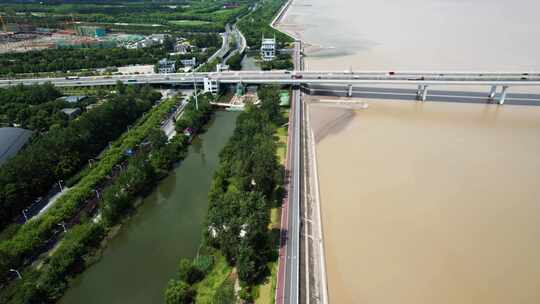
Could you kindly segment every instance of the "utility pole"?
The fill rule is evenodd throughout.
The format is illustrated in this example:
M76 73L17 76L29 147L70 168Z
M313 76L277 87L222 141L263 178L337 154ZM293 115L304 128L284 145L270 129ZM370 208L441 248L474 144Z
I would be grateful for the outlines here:
M23 208L22 213L25 219L25 223L26 221L27 223L28 219L26 212L28 211L28 209L24 209Z
M198 112L198 100L197 91L197 87L195 79L195 73L194 75L195 69L192 70L192 75L194 87L194 95L195 99L196 109Z

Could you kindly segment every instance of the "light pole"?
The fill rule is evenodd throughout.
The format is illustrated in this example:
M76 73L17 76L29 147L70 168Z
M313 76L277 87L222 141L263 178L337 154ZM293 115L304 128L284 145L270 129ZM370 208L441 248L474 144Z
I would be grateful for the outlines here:
M25 219L25 222L29 220L28 219L26 212L28 212L28 209L24 209L23 208L22 213Z
M63 191L62 183L65 182L63 180L59 180L58 182L59 188L60 186L60 191Z
M195 74L194 76L195 69L193 69L192 72L192 76L194 87L194 94L196 106L196 110L198 111L198 100L197 91L197 87L195 79Z
M93 190L96 194L98 200L100 200L100 195L98 190L94 189Z
M15 272L20 280L21 278L22 280L22 277L19 271L15 269L11 269L8 271L13 272Z
M67 229L65 223L63 222L59 223L57 225L62 227L65 233L67 233Z

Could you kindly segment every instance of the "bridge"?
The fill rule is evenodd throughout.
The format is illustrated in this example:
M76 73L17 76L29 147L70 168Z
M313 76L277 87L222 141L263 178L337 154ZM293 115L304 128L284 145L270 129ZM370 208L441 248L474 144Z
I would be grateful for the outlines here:
M417 87L417 99L421 101L427 100L430 88L436 87L461 86L481 86L486 87L486 97L500 104L504 104L509 88L522 87L540 86L540 72L444 72L422 71L329 71L244 71L230 72L151 74L127 75L99 76L72 78L44 78L4 79L0 80L0 87L22 84L40 84L48 82L61 87L102 86L113 85L118 81L128 84L183 85L201 84L208 88L216 88L221 84L234 84L238 83L249 84L309 85L348 85L348 96L352 96L354 85L411 85Z

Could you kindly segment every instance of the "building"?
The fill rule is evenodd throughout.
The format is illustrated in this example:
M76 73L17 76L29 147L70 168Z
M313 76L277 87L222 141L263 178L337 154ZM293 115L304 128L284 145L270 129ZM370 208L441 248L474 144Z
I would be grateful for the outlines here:
M180 61L184 67L190 67L192 68L196 66L196 59L197 58L193 57L190 59L184 59Z
M230 67L229 65L221 63L217 63L219 64L216 64L216 72L224 72L229 71Z
M210 93L215 94L219 92L219 84L217 80L215 80L205 77L204 80L204 92L206 93Z
M166 38L170 36L167 34L153 34L148 37L148 38L154 41L156 45L157 44L163 44Z
M187 42L178 42L174 47L174 52L177 54L183 55L187 54L191 52L191 45Z
M263 36L261 44L261 49L260 49L262 61L270 61L274 59L275 59L276 53L276 38L264 38L264 36Z
M9 159L17 154L29 140L33 132L32 131L20 128L4 127L6 128L0 128L0 165Z
M66 96L60 97L60 99L65 101L69 103L76 103L83 100L87 98L87 96L81 95L73 95L71 96Z
M102 37L106 35L106 30L103 28L92 26L77 26L76 29L77 35L83 36L96 37L94 38Z
M69 119L73 119L78 116L81 112L80 108L64 108L60 111L67 115Z
M175 73L176 71L176 63L174 60L170 60L166 58L162 58L158 63L158 65L157 69L158 73Z

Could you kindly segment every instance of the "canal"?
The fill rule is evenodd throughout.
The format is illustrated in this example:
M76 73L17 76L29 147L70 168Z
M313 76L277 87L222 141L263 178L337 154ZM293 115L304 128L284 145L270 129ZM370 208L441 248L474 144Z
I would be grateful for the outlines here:
M195 139L185 160L171 172L169 176L160 182L152 193L144 199L136 213L109 243L101 259L77 278L60 303L66 304L113 303L163 303L163 291L169 279L174 277L180 258L193 258L196 254L201 240L202 226L208 207L207 195L214 172L217 168L219 159L218 155L233 132L237 113L229 112L217 112L206 133Z

